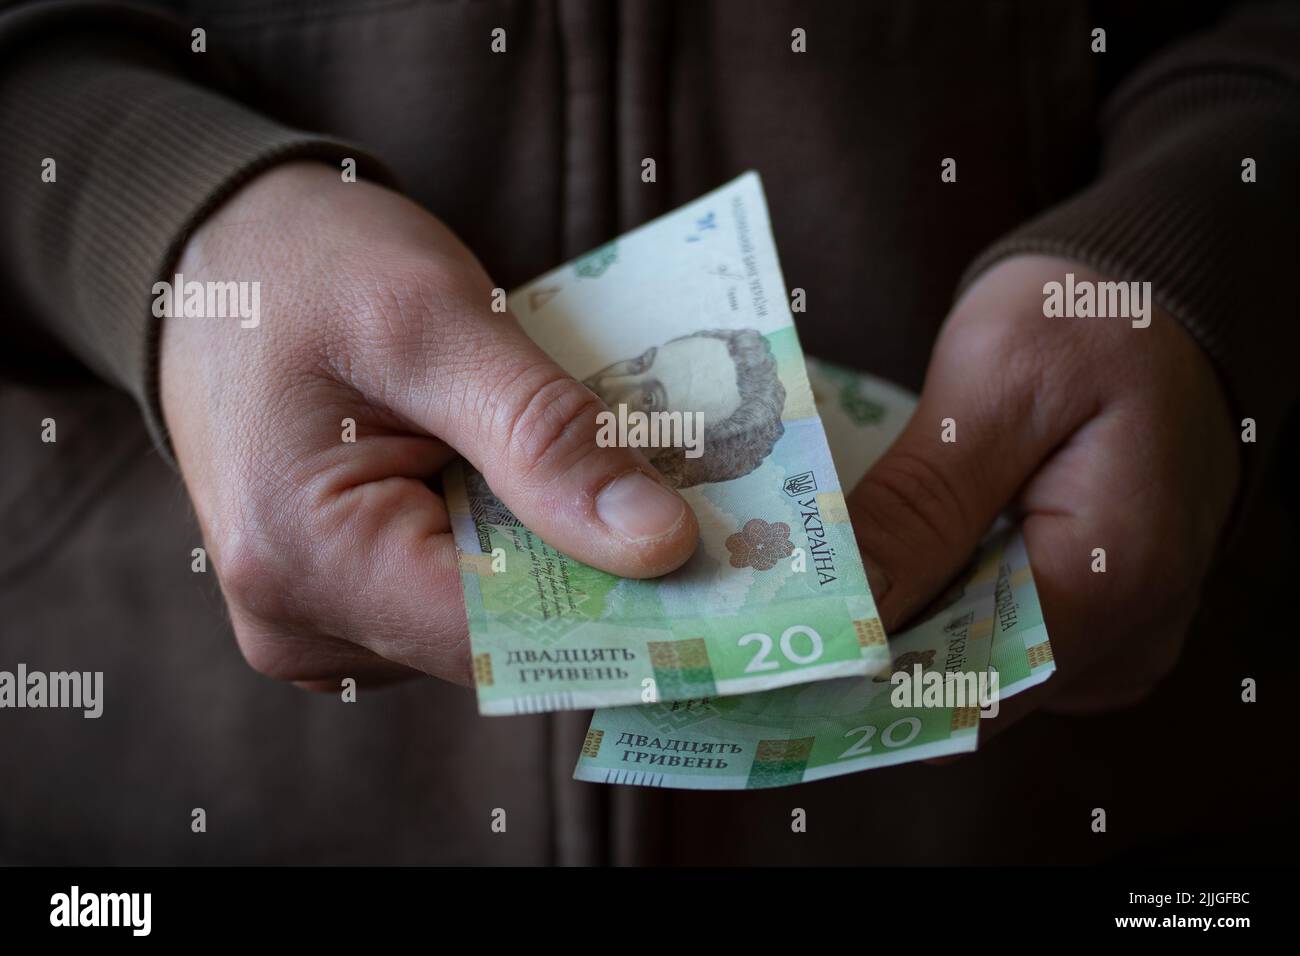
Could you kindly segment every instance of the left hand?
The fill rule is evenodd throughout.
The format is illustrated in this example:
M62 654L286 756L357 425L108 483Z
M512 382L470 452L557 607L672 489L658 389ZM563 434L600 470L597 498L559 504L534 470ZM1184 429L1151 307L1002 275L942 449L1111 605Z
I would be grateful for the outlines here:
M1007 508L1019 514L1059 672L1043 686L1002 704L1000 726L1039 705L1074 714L1126 706L1139 701L1175 664L1198 601L1199 591L1232 507L1239 479L1240 444L1216 375L1198 345L1176 320L1152 304L1150 327L1136 329L1127 318L1045 318L1043 285L1073 272L1077 282L1106 280L1080 264L1035 255L1006 259L982 275L955 306L938 337L918 407L905 431L850 495L851 513L886 629L891 632L924 607L961 568L996 515ZM941 421L956 420L956 442L941 442ZM1093 572L1095 548L1105 549L1105 573Z

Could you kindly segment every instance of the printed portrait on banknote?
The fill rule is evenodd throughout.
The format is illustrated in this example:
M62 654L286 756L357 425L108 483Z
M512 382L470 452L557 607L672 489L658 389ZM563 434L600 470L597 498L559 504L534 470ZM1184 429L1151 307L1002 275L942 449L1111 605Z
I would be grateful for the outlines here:
M768 340L754 329L719 329L698 331L649 348L636 357L612 363L584 381L611 408L622 406L649 414L657 412L702 413L704 425L703 454L691 459L681 447L648 448L646 453L654 465L674 487L684 488L706 483L728 481L750 473L766 459L783 433L782 416L786 394Z

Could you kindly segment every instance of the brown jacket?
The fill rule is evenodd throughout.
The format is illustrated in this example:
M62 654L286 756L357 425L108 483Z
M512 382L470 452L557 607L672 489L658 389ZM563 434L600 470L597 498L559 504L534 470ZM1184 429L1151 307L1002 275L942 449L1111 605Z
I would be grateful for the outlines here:
M132 8L110 3L54 2L19 5L0 17L0 285L3 289L0 506L0 666L105 671L105 716L0 710L0 862L911 862L1085 859L1208 825L1226 839L1241 829L1240 795L1183 767L1216 733L1246 754L1215 711L1269 646L1261 623L1254 644L1224 641L1283 594L1296 562L1280 546L1273 448L1297 389L1280 360L1296 354L1297 170L1300 157L1300 23L1292 6L1226 11L1223 4L954 3L528 2L421 3L398 0L179 0ZM1184 322L1218 366L1237 411L1258 419L1263 443L1249 462L1261 502L1236 552L1255 562L1219 575L1186 664L1149 705L1088 722L1036 717L953 767L906 767L766 794L671 794L579 784L569 780L587 715L480 719L470 693L429 680L366 694L353 706L260 679L241 662L213 579L188 569L198 530L164 449L148 289L167 273L188 231L224 197L268 165L299 156L360 159L360 173L402 188L449 224L507 288L754 167L763 174L785 276L811 303L799 330L806 349L918 388L936 330L962 280L1003 256L1028 249L1075 257L1116 278L1151 280L1156 299ZM1108 845L1090 839L1085 813L1114 805L1128 822ZM1283 786L1263 768L1251 808L1267 813ZM809 810L809 833L790 833L791 808ZM1134 745L1134 727L1162 742L1159 754ZM190 833L192 808L207 810L208 834ZM43 418L58 420L58 443L39 442ZM656 158L658 183L640 181L641 158ZM940 182L943 158L957 159L957 183ZM40 181L43 158L57 160L57 184ZM191 28L205 28L207 53L191 52ZM488 828L496 807L509 813L505 835ZM1242 158L1256 159L1258 182L1242 183ZM1107 52L1091 52L1093 27L1106 28ZM806 30L808 53L791 52L793 28ZM507 53L489 49L495 27L506 29Z

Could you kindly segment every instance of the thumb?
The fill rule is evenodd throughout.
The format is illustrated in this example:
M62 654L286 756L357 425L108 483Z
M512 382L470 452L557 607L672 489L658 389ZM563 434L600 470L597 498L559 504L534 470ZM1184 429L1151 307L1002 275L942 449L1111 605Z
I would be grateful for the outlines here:
M965 565L982 536L1053 447L1050 419L1036 406L1032 384L992 380L987 364L970 362L970 355L936 350L918 406L905 429L849 496L850 513L885 629L892 630L923 609Z
M429 374L441 398L419 421L465 456L514 514L551 546L587 564L626 577L656 576L674 570L692 556L698 537L698 524L690 507L637 450L597 445L598 419L607 406L588 388L567 374L524 334L511 315L489 314L459 338L457 361L439 363Z

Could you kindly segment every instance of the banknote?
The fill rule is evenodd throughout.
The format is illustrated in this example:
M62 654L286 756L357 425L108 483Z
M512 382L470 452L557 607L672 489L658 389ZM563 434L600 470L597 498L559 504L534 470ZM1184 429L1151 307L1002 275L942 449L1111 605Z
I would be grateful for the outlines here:
M835 464L844 487L852 490L903 429L916 407L916 395L876 376L846 368L809 356L805 361L817 409L826 433ZM998 678L999 697L1006 699L1047 680L1056 669L1023 537L1017 533L1008 540L998 581L997 617L989 664ZM990 533L991 537L1011 526L1002 518Z
M479 474L464 464L448 469L443 483L458 549L480 711L491 715L664 702L733 695L846 676L882 674L889 666L889 651L859 555L839 480L813 400L757 174L750 173L529 283L507 297L525 331L566 370L592 387L631 429L628 395L652 395L664 415L702 416L704 440L694 449L668 443L644 451L694 508L702 534L695 555L677 572L655 580L625 580L589 567L553 549L520 523Z
M1017 533L1009 542L1004 554L998 582L997 615L989 667L998 675L1000 698L1005 699L1046 681L1056 671L1052 648L1043 618L1023 536Z
M921 707L898 706L916 702L907 685L868 679L845 679L730 698L681 702L596 711L575 770L575 778L592 782L701 789L774 787L974 750L978 743L979 706L992 695L1003 699L1047 679L1055 668L1023 540L1018 530L1001 520L984 541L971 567L957 585L923 614L923 622L890 637L894 675L914 673L918 664L925 674L950 674L964 682L964 696L927 702L922 688ZM852 488L899 434L915 410L916 396L879 378L809 357L806 369L843 486Z
M917 625L890 638L894 675L838 679L739 696L601 709L594 714L574 773L577 779L591 782L689 789L747 789L786 786L895 764L976 750L982 691L979 678L987 672L995 614L996 587L1006 536L986 543L970 568Z

